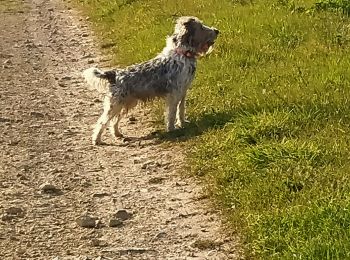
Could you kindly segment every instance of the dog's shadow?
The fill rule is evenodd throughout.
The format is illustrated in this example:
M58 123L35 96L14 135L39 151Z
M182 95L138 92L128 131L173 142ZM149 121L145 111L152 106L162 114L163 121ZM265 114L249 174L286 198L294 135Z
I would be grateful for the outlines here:
M140 137L128 136L123 137L118 143L110 142L104 142L100 145L105 146L142 146L143 141L148 141L153 144L158 144L166 142L175 142L179 143L187 141L193 138L201 135L207 131L211 129L220 129L225 126L228 122L232 122L235 117L235 113L223 112L213 112L204 114L196 120L192 119L192 121L186 123L184 127L175 130L170 132L167 132L161 129L161 124L159 124L159 129L148 134L148 135Z
M155 138L161 142L167 141L172 142L183 142L189 140L193 138L201 135L210 129L220 129L225 126L229 122L234 121L235 114L227 112L212 112L210 113L204 114L197 119L198 120L193 120L193 119L189 122L182 128L177 129L171 132L166 132L162 130L157 130L144 138Z

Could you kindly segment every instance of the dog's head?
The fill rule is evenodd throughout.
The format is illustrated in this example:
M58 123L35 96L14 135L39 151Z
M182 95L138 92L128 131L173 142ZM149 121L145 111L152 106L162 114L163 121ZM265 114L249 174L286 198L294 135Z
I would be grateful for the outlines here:
M215 41L219 33L219 30L213 27L209 27L205 25L196 17L187 16L178 18L175 26L175 30L173 35L172 40L176 48L180 48L185 51L189 51L196 55L203 55L209 52Z

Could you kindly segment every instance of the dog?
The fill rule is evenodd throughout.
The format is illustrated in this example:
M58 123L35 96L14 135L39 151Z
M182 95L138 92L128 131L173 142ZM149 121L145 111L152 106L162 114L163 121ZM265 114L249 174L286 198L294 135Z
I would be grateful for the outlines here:
M121 69L103 71L95 67L87 69L83 72L83 76L89 85L105 95L104 101L103 105L104 109L102 114L98 120L93 132L92 141L94 145L102 144L101 137L108 124L110 125L110 132L116 139L123 136L119 130L118 124L123 114L137 105L139 101L148 101L158 98L164 98L166 102L166 131L173 131L175 128L175 120L177 119L179 127L183 127L185 122L185 100L186 94L193 80L196 70L197 58L210 52L215 41L219 33L218 29L204 25L198 18L190 16L178 18L175 25L175 29L172 35L167 37L166 45L162 52L152 59L148 61Z

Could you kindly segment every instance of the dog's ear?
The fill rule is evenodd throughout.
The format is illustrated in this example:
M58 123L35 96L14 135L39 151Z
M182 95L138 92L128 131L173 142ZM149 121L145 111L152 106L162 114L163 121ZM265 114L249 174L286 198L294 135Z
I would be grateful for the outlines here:
M177 34L178 34L181 45L193 46L192 45L192 37L194 36L195 30L195 25L196 19L193 17L181 17L177 19L176 28Z
M193 31L195 26L196 18L192 17L182 17L178 18L176 23L177 27L181 27L179 29L181 28L189 31Z
M186 17L181 17L177 19L177 24L181 24L185 26L186 27L192 23L196 21L196 18L192 17L188 17L184 16Z

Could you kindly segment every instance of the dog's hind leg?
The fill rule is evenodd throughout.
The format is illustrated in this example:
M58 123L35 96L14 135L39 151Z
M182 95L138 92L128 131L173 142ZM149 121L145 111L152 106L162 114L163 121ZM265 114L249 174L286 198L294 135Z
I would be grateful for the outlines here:
M101 137L109 122L115 115L120 113L122 106L118 104L116 100L109 96L106 96L104 100L104 110L102 114L98 120L93 132L92 141L93 144L96 145L101 144Z
M117 110L119 111L115 116L112 120L111 118L109 129L113 137L118 138L118 137L122 137L124 136L120 133L119 128L118 126L120 121L122 117L121 109L118 108Z
M138 103L136 99L126 99L128 100L124 100L123 104L118 104L118 106L122 106L115 109L118 111L116 115L110 122L110 127L109 129L114 138L123 137L119 130L119 123L121 119L123 116L124 115L128 113L128 111L135 107ZM120 111L124 108L123 112Z

